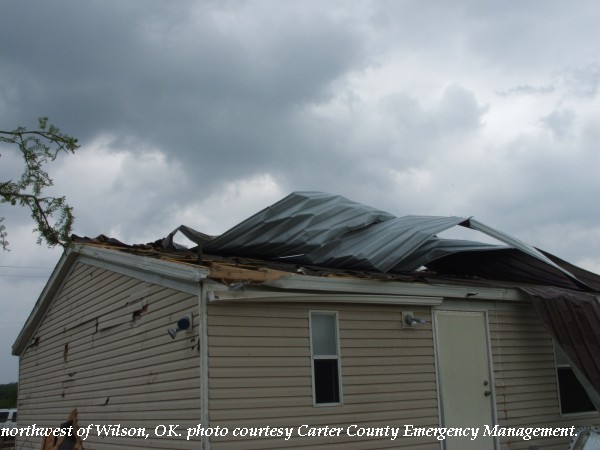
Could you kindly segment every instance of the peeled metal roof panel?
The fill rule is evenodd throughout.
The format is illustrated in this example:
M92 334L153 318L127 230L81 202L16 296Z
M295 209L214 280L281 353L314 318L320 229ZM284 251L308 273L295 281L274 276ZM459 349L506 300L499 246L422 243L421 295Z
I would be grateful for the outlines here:
M465 223L465 226L484 233L507 244L532 257L544 263L561 272L578 287L588 290L592 290L588 285L579 279L569 271L563 267L560 266L550 259L545 255L532 246L502 232L486 225L473 219L471 219Z
M577 378L583 377L588 382L586 388L596 408L600 408L600 360L598 356L600 349L600 304L596 295L560 289L553 287L541 287L522 287L521 289L529 295L538 315L553 337L558 343L576 370Z
M427 267L438 273L450 276L477 278L502 281L512 281L518 283L549 285L557 286L568 289L582 289L560 270L515 248L505 247L493 250L452 252L445 256L427 263Z
M341 196L314 192L296 192L256 214L207 244L205 251L231 255L242 255L267 259L286 258L305 264L386 272L403 260L405 265L410 265L411 254L436 234L465 221L464 217L450 217L408 216L398 218L388 213L347 199ZM411 270L419 267L420 262L415 262Z
M237 225L204 245L205 252L229 256L240 256L274 260L283 259L290 262L335 268L387 272L402 272L415 270L424 265L442 272L476 276L487 276L493 279L516 280L538 280L543 283L569 286L586 290L593 289L567 269L527 244L472 219L458 217L414 216L396 217L388 213L347 199L341 196L317 192L295 192ZM477 242L441 239L436 235L456 225L460 225L481 231L508 245L495 246Z
M340 196L335 196L318 192L299 192L291 194L280 201L268 207L237 225L209 243L204 249L208 252L214 251L223 254L232 255L241 254L269 259L309 253L345 233L357 229L393 218L391 214L351 201Z
M360 230L344 234L334 241L326 243L316 251L309 255L316 264L324 264L331 267L345 267L354 269L375 270L387 272L398 264L399 259L404 261L406 265L411 265L412 253L434 235L462 222L465 218L447 217L406 216L371 225ZM418 263L413 263L410 271L419 267Z
M403 272L415 270L415 266L420 267L429 265L440 259L456 253L489 252L507 249L507 245L495 245L473 241L452 239L440 239L434 237L426 242L412 253L410 261L401 261L389 271L392 272Z

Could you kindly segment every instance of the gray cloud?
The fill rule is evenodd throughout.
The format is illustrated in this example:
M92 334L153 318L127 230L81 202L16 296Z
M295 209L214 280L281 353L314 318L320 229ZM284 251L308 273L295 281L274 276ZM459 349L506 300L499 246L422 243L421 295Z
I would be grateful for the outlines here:
M284 11L273 18L270 9L254 11L251 3L181 3L182 10L172 14L161 6L138 9L125 2L123 6L107 8L100 2L84 6L67 2L37 12L34 20L25 22L25 30L17 30L15 23L30 12L27 4L6 12L2 32L6 40L16 34L27 36L27 58L14 48L2 55L12 69L3 84L11 86L12 96L6 95L4 115L10 111L13 120L30 121L25 111L43 111L69 130L76 130L81 140L86 141L103 132L112 133L124 140L132 138L168 150L170 155L186 161L187 167L209 186L214 180L215 166L219 166L233 177L265 169L265 161L276 167L287 162L283 150L292 144L288 138L276 139L294 132L295 116L303 106L324 101L330 96L331 83L351 68L360 67L361 53L360 34L316 9L296 15L293 11Z
M573 127L576 121L576 114L573 110L567 109L560 110L556 110L541 119L541 122L551 130L555 138L560 140L569 137L573 132Z
M600 82L600 65L596 63L592 63L581 66L577 66L564 71L563 78L565 84L568 88L569 93L575 96L592 99L596 96Z
M538 86L527 85L523 85L517 86L501 92L496 93L501 96L518 95L541 95L550 94L556 91L556 86L550 84L546 85Z
M77 155L58 159L49 169L56 182L55 193L66 194L76 210L76 234L93 235L104 233L135 243L156 239L182 223L216 234L294 189L326 190L399 214L470 215L568 259L600 268L597 248L588 242L600 242L599 215L592 206L600 186L593 168L597 167L598 115L594 107L600 78L596 51L598 10L588 2L537 2L453 1L434 4L420 1L345 2L289 1L146 1L68 1L41 2L25 1L4 3L0 25L0 57L0 129L35 125L38 116L47 115L65 131L78 137L83 145ZM61 252L35 247L27 214L3 207L13 251L0 257L9 265L53 265ZM0 277L0 302L12 308L11 320L24 322L41 286L26 290L17 278ZM0 177L18 173L19 165L11 150L2 148ZM5 356L0 356L0 382L16 379L14 370L3 372ZM2 342L12 342L14 335L2 335Z

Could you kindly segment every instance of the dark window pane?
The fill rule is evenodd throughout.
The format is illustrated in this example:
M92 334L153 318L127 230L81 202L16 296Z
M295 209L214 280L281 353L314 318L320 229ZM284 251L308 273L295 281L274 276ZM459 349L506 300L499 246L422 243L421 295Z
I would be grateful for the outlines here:
M561 408L561 413L571 413L596 411L584 388L577 379L572 369L567 367L558 367L557 370L558 374Z
M16 422L17 420L17 412L15 412L12 418L12 422Z
M0 421L6 421L8 418L8 412L0 412Z
M314 359L314 366L315 397L316 403L338 403L340 400L339 389L338 362L334 359Z

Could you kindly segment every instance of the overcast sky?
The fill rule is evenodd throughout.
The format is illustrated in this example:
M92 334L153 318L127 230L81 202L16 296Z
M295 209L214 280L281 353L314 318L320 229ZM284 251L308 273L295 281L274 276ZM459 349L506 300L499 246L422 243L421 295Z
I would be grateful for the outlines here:
M78 137L82 146L76 155L62 158L49 167L58 194L66 196L76 212L75 234L93 236L103 233L129 243L154 241L181 224L216 235L294 190L317 190L336 193L399 215L414 214L470 216L590 270L600 272L600 211L596 199L600 191L599 158L600 9L594 1L314 1L126 1L25 1L3 2L0 20L0 130L34 126L44 114L64 132ZM36 246L27 212L2 205L0 217L5 217L11 251L0 253L0 382L17 381L17 358L10 355L12 345L62 251ZM0 181L17 176L22 166L13 148L0 147Z

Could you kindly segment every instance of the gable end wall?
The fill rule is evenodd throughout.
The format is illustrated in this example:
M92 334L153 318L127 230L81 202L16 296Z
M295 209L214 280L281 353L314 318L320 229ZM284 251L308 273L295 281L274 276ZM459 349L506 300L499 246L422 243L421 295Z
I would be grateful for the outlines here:
M198 305L198 296L78 262L53 300L27 348L20 357L19 426L33 425L55 427L65 422L71 410L77 407L80 427L119 423L124 427L144 427L151 434L147 440L130 437L98 437L94 427L84 449L149 448L162 449L182 447L181 438L154 438L154 427L160 424L178 424L183 428L197 425L200 421L200 375ZM167 334L167 328L173 327L179 318L186 313L193 313L194 329L189 333L181 333L173 340ZM18 438L17 449L40 449L41 438Z

